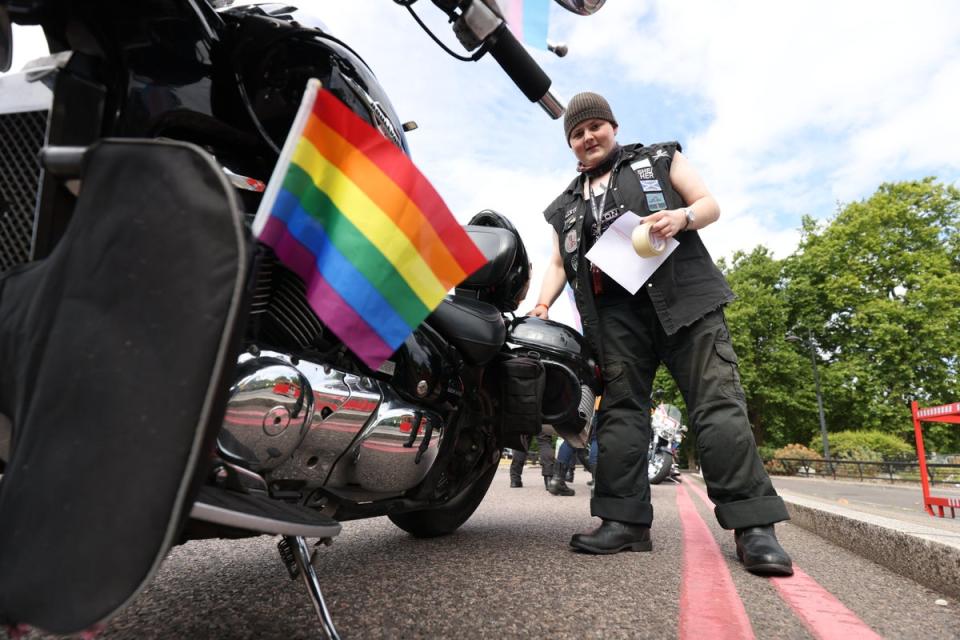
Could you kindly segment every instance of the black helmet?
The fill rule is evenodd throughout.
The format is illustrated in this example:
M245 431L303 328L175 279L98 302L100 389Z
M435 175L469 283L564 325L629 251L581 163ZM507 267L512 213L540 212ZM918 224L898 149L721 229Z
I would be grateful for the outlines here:
M521 237L512 223L503 215L487 208L474 215L467 225L466 229L488 260L488 264L469 277L459 288L476 292L479 299L494 305L501 311L508 312L515 311L525 296L529 286L531 265ZM482 227L503 229L506 233L484 234Z

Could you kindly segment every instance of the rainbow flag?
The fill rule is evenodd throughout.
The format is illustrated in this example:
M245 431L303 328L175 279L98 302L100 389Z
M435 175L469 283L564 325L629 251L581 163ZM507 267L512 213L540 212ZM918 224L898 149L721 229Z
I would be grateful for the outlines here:
M550 0L499 0L499 4L509 27L518 40L530 46L545 50L547 46Z
M403 152L311 78L255 218L253 232L259 240L272 247L279 259L304 279L309 303L320 319L367 365L376 370L441 302L448 291L487 262L433 188Z

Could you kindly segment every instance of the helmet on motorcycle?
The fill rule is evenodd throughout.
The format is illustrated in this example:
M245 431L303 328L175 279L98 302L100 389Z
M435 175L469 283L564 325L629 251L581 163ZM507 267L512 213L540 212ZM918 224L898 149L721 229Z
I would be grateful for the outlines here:
M529 289L531 265L521 237L512 223L503 214L487 209L473 215L466 228L476 242L483 237L471 231L471 227L491 227L506 230L507 234L499 233L510 241L505 243L496 242L489 247L480 246L488 260L488 264L469 277L458 288L477 292L478 298L495 306L502 312L508 312L516 310Z

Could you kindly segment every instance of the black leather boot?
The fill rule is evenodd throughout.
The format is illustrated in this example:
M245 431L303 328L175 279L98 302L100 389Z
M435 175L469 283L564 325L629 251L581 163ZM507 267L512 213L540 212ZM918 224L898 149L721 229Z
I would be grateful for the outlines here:
M590 533L574 534L569 544L576 550L594 554L611 554L623 551L633 551L644 552L653 550L649 527L638 524L625 523L611 520L603 520L602 524Z
M570 465L567 469L565 477L565 482L571 483L574 482L574 466Z
M770 576L793 576L793 571L791 558L783 549L776 538L773 525L767 525L735 529L735 540L738 558L748 571L757 575Z
M511 477L510 486L512 488L522 488L523 484L521 478L517 477Z
M548 484L547 489L552 495L567 496L571 496L575 495L575 490L567 486L565 481L566 471L566 465L558 463L554 467L554 473Z

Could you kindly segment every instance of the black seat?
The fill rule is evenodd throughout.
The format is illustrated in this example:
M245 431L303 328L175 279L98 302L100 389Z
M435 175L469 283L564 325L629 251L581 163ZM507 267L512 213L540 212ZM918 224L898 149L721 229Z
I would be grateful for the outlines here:
M448 296L427 319L427 323L453 344L460 352L466 361L475 365L484 365L498 353L505 341L506 329L502 314L491 304L468 298Z

